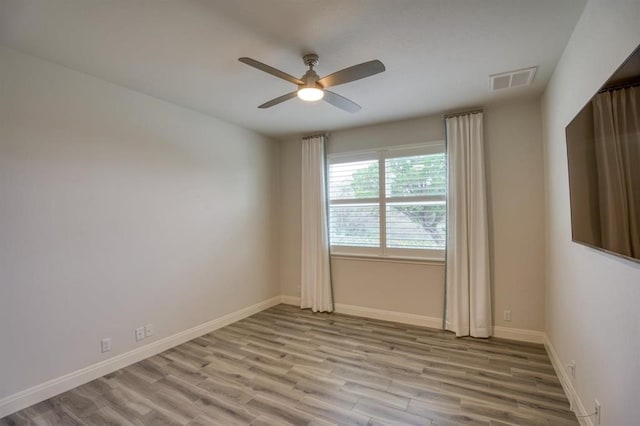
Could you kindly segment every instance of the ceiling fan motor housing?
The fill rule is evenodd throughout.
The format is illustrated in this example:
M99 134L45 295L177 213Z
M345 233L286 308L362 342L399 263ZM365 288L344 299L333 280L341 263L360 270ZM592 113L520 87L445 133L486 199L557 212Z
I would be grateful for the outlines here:
M303 85L299 85L299 89L304 88L312 88L323 89L323 87L319 84L317 82L320 78L316 72L312 69L309 69L304 75L301 79L304 83Z

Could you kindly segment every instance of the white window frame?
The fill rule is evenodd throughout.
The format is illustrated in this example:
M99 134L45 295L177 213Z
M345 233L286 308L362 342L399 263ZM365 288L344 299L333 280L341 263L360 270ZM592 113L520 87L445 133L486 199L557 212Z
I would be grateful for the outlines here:
M377 204L380 210L379 214L380 224L380 247L363 247L331 245L331 255L344 256L359 256L408 259L422 259L436 261L444 261L445 255L445 249L426 249L390 248L386 247L386 211L387 203L407 201L407 197L386 198L386 159L392 158L445 153L445 141L434 141L426 143L385 148L373 150L333 154L328 155L328 165L371 160L378 160L379 195L375 198L329 200L329 205L362 204ZM442 196L418 196L410 198L411 202L429 201L446 202L446 195Z

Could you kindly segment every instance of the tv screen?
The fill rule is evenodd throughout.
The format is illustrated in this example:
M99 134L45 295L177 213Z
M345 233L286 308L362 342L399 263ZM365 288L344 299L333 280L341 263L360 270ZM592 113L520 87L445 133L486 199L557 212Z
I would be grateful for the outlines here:
M640 47L623 64L577 115L566 128L572 235L572 241L640 262Z

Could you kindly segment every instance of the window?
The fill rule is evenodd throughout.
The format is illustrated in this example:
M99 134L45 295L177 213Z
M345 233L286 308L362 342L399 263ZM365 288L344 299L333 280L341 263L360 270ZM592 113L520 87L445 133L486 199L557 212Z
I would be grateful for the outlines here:
M390 256L402 256L443 259L446 236L446 162L443 143L434 143L419 147L383 150L367 153L330 156L329 161L330 237L333 253Z

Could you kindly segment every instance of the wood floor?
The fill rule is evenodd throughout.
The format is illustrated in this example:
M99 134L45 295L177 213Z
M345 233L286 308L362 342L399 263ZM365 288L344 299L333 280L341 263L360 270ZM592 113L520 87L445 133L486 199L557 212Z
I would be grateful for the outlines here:
M457 339L451 334L437 330L336 314L316 314L286 305L279 305L33 406L0 420L0 425L26 424L153 425L335 425L578 425L543 346L497 339Z

